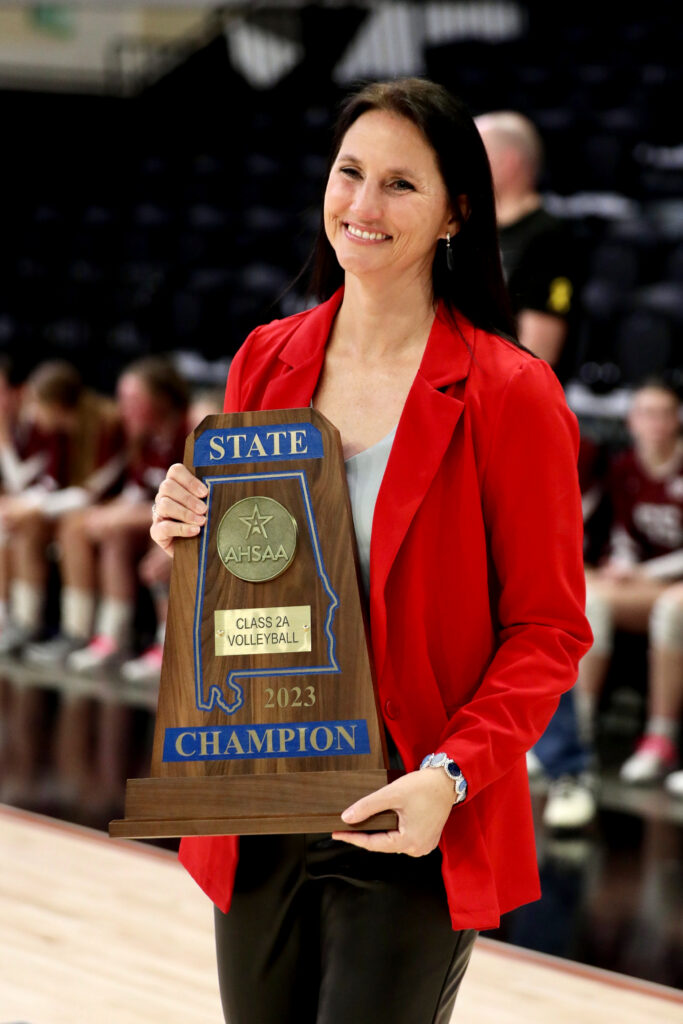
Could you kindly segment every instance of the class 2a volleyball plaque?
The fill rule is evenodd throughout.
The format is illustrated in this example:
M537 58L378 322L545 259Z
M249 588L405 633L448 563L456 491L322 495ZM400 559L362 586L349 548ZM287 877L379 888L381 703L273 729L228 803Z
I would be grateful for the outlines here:
M184 462L208 487L206 524L197 537L176 542L150 777L127 782L124 819L110 823L110 835L131 837L332 831L349 828L339 818L345 807L391 780L368 647L351 513L338 430L313 408L208 416L187 439ZM389 812L364 821L362 828L395 828L396 815Z

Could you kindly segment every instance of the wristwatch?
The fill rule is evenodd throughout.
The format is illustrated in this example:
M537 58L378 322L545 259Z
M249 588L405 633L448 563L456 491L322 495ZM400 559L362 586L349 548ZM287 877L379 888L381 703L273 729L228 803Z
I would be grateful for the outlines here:
M444 767L443 768L448 776L454 784L455 790L455 794L454 805L460 803L465 800L467 793L467 782L459 767L456 762L449 757L445 752L437 752L428 755L423 759L420 765L420 769Z

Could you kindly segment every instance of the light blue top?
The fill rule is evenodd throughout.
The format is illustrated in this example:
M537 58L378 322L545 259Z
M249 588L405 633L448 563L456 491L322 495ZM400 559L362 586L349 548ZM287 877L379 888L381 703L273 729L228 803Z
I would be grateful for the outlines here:
M359 557L362 578L366 594L369 595L370 557L370 548L373 519L376 501L397 428L395 427L388 435L370 447L345 460L345 467Z
M361 575L366 595L369 598L370 558L370 546L373 520L376 501L396 432L396 426L388 435L367 449L345 460L345 467L358 551ZM390 733L386 729L386 736L390 768L403 771L404 765Z

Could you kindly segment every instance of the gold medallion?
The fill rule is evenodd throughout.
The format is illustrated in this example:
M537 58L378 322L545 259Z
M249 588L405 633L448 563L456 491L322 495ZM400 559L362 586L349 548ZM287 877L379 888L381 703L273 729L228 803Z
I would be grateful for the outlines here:
M256 496L238 501L227 510L220 522L217 534L217 550L224 565L233 575L247 582L264 582L276 578L286 570L295 556L298 530L296 521L286 508L274 499L263 496Z

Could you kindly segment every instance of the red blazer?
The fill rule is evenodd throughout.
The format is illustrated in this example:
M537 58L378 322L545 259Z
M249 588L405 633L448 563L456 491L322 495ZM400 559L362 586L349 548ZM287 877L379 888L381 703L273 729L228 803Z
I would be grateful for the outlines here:
M468 782L468 799L453 809L442 834L443 875L454 929L497 927L501 914L540 896L525 755L546 728L562 693L575 683L578 662L593 641L584 612L581 505L577 474L578 426L549 364L458 317L455 323L440 305L418 373L406 401L377 500L371 544L370 624L379 693L385 721L408 770L417 767L425 754L444 749L460 766ZM225 411L308 407L317 384L333 319L343 296L342 291L312 310L255 329L233 360L227 387ZM213 901L225 911L229 906L238 845L233 837L184 839L179 858Z

